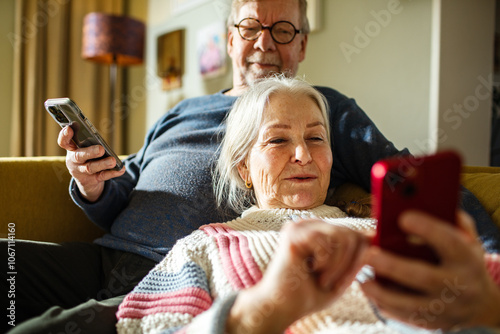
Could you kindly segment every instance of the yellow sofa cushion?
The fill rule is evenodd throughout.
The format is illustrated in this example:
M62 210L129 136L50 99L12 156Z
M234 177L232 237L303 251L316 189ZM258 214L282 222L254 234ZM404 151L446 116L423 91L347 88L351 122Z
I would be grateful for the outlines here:
M492 218L495 223L500 227L500 167L464 167L462 174L462 184L473 193L483 205L485 209Z
M35 157L33 158L0 158L0 200L2 211L0 215L0 237L7 237L7 226L15 226L15 239L24 239L55 242L72 241L90 241L105 233L91 222L79 207L75 205L69 195L69 187L70 175L66 168L64 157Z

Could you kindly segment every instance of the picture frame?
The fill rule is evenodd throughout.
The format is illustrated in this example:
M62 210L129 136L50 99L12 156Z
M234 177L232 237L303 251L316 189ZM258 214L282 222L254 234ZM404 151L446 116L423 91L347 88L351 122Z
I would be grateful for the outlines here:
M182 87L182 76L184 73L184 47L185 29L180 29L158 36L157 41L157 75L162 79L163 85L163 90L170 90Z
M224 22L215 22L206 26L198 31L197 38L197 54L200 74L205 79L215 78L224 75L226 72L226 57L227 53L226 48L226 38L227 32Z

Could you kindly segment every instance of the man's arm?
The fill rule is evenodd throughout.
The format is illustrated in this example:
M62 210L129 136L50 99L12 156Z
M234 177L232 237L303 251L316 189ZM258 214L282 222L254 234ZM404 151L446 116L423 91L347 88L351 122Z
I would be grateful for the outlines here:
M102 228L109 231L113 222L123 209L128 205L130 194L136 185L140 176L141 165L147 148L154 139L154 135L156 127L160 122L147 133L145 144L137 154L133 154L123 161L125 167L125 171L111 173L111 177L107 178L102 181L102 188L98 195L90 200L82 191L82 187L79 179L83 176L73 169L83 168L81 167L67 166L73 176L69 186L70 194L75 204L79 206L93 222ZM89 174L102 173L99 169L92 171L92 167L82 169ZM88 162L85 160L81 162L81 166L85 166L95 162ZM74 153L68 150L68 157ZM89 175L83 175L84 179Z

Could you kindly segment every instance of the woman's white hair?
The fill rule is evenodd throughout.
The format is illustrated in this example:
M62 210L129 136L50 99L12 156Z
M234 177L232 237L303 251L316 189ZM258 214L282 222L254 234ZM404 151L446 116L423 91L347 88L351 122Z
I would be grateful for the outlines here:
M225 205L239 213L256 203L253 189L247 189L238 171L238 165L246 160L258 136L264 113L271 97L278 94L309 97L318 105L324 120L328 139L330 143L330 132L327 101L321 93L304 80L296 78L288 78L283 75L278 75L255 82L246 92L237 99L226 119L226 131L219 148L220 154L214 172L214 189L218 207Z

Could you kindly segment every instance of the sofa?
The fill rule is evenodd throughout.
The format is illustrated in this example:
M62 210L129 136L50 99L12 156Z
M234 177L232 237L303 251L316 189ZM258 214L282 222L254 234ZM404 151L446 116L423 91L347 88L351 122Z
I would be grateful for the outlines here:
M34 157L32 158L0 158L0 201L2 207L0 221L0 237L5 237L9 227L13 227L15 231L15 238L51 242L78 241L90 241L105 233L90 221L79 207L75 205L69 195L69 182L71 177L65 165L65 157Z
M25 239L52 242L77 241L91 241L105 232L95 226L71 200L68 190L70 176L65 166L65 157L35 157L33 158L0 158L0 201L1 205L0 226L0 237L6 238L10 228L14 228L14 238L19 239ZM462 180L463 185L473 192L481 202L496 224L500 225L500 168L492 167L463 167ZM336 194L338 200L350 201L367 195L365 191L358 187L351 184L345 184L337 189Z

